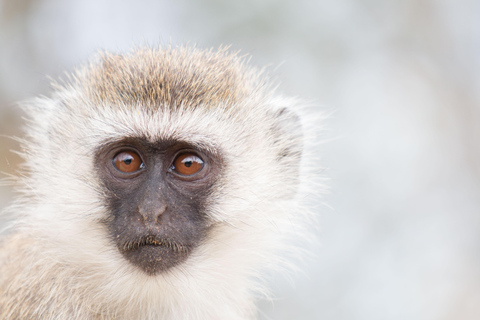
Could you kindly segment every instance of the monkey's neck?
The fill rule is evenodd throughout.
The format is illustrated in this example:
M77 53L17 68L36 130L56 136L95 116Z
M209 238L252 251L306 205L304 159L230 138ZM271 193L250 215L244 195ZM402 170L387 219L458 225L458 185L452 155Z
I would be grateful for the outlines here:
M85 262L80 266L75 258L70 261L60 259L49 250L55 250L22 234L15 234L5 241L1 251L0 300L0 319L33 319L38 318L51 319L217 319L253 319L254 307L250 297L248 278L227 261L212 260L207 263L199 261L192 261L198 268L188 270L188 265L170 272L154 276L149 276L134 268L119 270L113 272L103 265L104 260ZM212 272L212 270L224 270L221 272Z

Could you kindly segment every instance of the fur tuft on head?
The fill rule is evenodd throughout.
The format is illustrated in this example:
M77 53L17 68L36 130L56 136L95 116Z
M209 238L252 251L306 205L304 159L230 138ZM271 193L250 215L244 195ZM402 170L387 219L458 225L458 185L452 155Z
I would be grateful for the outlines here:
M237 54L228 52L226 48L221 48L217 51L210 50L206 51L188 47L179 47L173 48L169 46L156 48L139 48L128 54L121 55L104 52L99 55L99 61L89 65L79 73L80 85L90 99L98 103L108 102L113 103L141 104L153 108L184 105L193 107L200 105L214 107L221 105L231 106L244 100L253 94L258 94L265 82L261 72L245 65L244 61Z

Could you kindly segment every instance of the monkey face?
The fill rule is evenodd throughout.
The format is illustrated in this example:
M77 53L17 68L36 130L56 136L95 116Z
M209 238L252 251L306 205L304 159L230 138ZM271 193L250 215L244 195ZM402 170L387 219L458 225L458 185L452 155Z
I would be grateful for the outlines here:
M209 227L209 221L205 213L205 203L211 189L221 174L221 159L209 151L200 149L180 141L160 141L155 143L139 138L131 138L105 145L96 153L96 168L107 196L106 204L111 215L104 220L113 241L125 259L148 274L153 275L166 270L186 260L189 255L201 242L205 237Z

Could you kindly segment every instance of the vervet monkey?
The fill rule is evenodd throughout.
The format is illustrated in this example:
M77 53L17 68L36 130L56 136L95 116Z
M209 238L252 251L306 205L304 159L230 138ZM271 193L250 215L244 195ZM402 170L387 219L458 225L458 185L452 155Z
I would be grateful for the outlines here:
M225 49L213 50L167 46L156 48L138 48L127 54L103 53L59 84L54 84L54 94L29 102L25 107L30 120L22 147L25 174L18 181L19 199L6 212L16 217L3 234L0 252L0 319L252 319L256 316L255 300L263 291L261 273L283 264L279 255L291 249L290 240L303 236L302 228L310 213L299 203L298 190L303 186L301 178L305 126L300 125L297 102L276 95L264 72L248 66L243 58Z

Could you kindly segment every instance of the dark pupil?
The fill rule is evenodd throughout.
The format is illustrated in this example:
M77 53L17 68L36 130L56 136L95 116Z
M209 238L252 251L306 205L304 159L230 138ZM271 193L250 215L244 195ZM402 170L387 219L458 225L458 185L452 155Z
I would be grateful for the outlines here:
M126 165L130 165L132 161L132 158L127 158L129 159L125 159L124 162Z
M183 163L185 164L184 165L187 167L191 167L192 163L192 161L187 161Z

